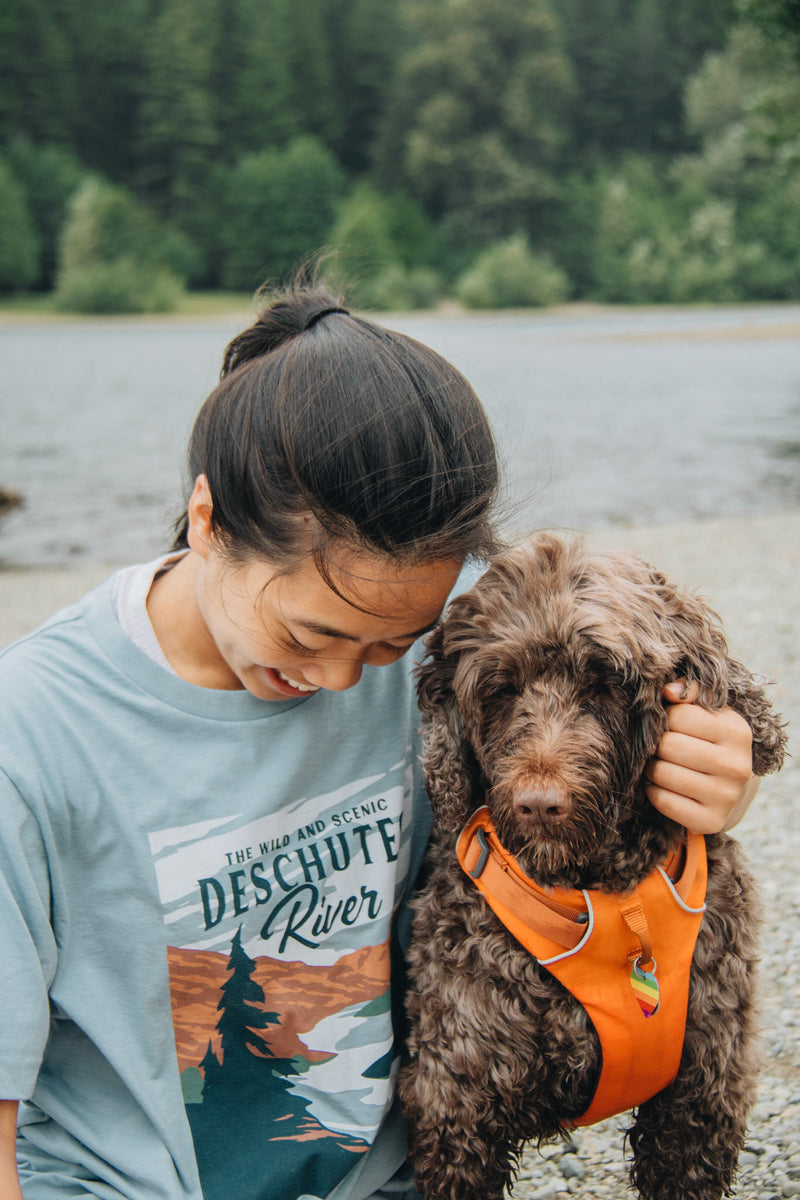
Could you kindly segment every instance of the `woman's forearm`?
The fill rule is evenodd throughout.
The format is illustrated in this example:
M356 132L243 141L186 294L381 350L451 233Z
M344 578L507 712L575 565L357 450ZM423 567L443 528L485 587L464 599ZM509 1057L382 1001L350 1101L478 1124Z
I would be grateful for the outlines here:
M22 1193L19 1183L16 1162L16 1134L18 1101L2 1100L0 1104L0 1196L5 1200L22 1200Z

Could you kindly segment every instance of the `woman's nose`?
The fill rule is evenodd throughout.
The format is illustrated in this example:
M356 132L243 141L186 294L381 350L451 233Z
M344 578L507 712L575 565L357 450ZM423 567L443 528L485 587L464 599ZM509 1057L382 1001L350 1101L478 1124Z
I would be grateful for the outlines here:
M304 677L309 683L328 690L339 691L347 690L359 682L362 673L363 665L361 661L357 660L350 661L337 659L324 662L318 660L304 669Z

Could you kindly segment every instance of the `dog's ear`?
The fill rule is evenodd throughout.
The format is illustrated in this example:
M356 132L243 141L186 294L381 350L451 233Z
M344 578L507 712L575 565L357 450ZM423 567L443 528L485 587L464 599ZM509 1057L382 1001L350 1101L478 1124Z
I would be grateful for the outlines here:
M682 678L700 685L703 704L712 709L722 708L727 702L730 683L730 664L725 637L718 617L701 597L677 588L661 574L653 573L664 608L664 615L668 628L668 639L672 644L674 679Z
M761 776L779 771L783 764L788 739L785 726L773 709L760 682L740 663L730 660L730 683L727 701L730 707L743 716L750 726L753 737L752 750L754 775Z
M753 734L753 771L759 776L779 770L783 762L787 739L785 729L771 705L761 684L744 666L730 658L725 637L718 617L700 597L676 590L661 576L662 594L668 608L672 634L678 646L679 658L675 666L676 677L697 681L701 688L700 703L709 708L716 709L728 705L743 716L750 726Z
M456 659L447 657L443 651L444 627L439 625L426 641L427 653L418 673L418 702L423 717L422 736L422 762L427 792L439 827L451 831L460 831L472 811L472 774L464 753L463 725L453 689Z

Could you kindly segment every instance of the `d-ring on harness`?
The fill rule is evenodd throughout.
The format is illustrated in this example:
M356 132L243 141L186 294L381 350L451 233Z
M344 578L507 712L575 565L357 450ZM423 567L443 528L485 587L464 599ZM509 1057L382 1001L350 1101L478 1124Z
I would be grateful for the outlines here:
M631 892L620 895L593 890L543 889L527 876L500 842L486 806L473 813L457 843L458 861L500 920L526 949L577 998L584 1007L601 1041L602 1071L590 1106L572 1125L588 1125L641 1104L668 1085L677 1074L684 1041L691 961L702 919L707 882L705 839L688 833L686 843Z

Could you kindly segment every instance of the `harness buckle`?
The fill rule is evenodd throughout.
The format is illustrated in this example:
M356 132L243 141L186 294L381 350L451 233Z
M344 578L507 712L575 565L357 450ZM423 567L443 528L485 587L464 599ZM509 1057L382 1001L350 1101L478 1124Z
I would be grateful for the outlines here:
M477 862L475 866L469 873L470 877L474 880L478 879L484 870L490 854L490 848L483 829L479 827L476 832L476 839L480 848L480 854Z

